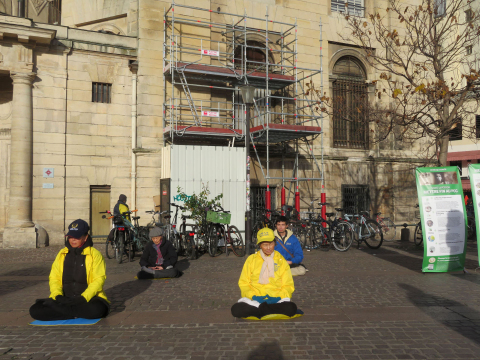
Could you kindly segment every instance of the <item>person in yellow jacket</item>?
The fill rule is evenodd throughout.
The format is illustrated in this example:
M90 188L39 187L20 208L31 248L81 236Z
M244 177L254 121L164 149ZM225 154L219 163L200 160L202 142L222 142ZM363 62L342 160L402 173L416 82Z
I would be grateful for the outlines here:
M231 307L231 312L234 317L243 318L252 316L259 318L272 314L282 314L290 317L296 314L297 310L297 305L290 300L295 289L290 267L286 260L281 254L274 250L275 246L275 237L273 231L267 228L263 228L257 234L257 244L261 247L258 252L249 256L245 263L238 283L241 291L242 298L235 304Z
M39 299L30 309L31 318L44 321L63 320L77 318L95 319L105 317L109 314L109 302L103 289L106 277L105 272L106 268L103 256L99 251L92 247L93 243L89 234L89 226L84 220L78 219L71 223L66 238L65 246L57 255L51 269L49 277L50 295L48 299Z

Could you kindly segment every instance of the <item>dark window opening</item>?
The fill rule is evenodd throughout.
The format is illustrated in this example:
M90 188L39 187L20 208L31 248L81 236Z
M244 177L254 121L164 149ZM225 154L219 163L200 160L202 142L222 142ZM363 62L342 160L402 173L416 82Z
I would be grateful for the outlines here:
M466 47L466 53L467 55L471 55L473 51L473 46L471 45L467 46Z
M268 187L264 186L252 186L250 195L251 211L252 227L256 222L257 220L262 219L263 213L262 209L265 209L266 202L266 198L265 193ZM275 195L276 191L276 187L270 186L271 195L271 209L276 209L276 197Z
M333 139L334 147L338 147L360 149L368 149L368 97L365 71L361 63L355 57L347 56L338 60L333 69L333 73L337 78L333 83Z
M463 140L462 139L462 124L460 120L459 122L455 123L457 124L456 127L448 131L449 139L451 141Z
M480 138L480 115L476 115L475 120L476 118L476 137L477 139Z
M105 103L111 103L111 92L112 84L104 83L98 83L94 82L93 84L92 82L92 102Z
M369 189L368 185L342 185L341 189L342 191L342 201L345 214L358 214L363 211L369 212L370 208L370 204Z
M466 11L465 12L466 21L472 21L473 19L473 11L470 9L469 9Z
M462 175L462 161L450 161L449 164L449 166L455 166L459 168L459 173L461 177Z
M364 13L365 9L363 0L331 0L331 10L334 12L346 13L353 16L364 17Z
M247 41L247 45L239 45L235 50L234 56L235 68L243 68L244 57L246 60L246 64L247 70L257 69L257 71L265 72L266 54L265 43L261 43L256 41ZM269 56L269 64L274 64L274 60L270 53ZM274 68L270 68L269 71L277 71L281 70Z

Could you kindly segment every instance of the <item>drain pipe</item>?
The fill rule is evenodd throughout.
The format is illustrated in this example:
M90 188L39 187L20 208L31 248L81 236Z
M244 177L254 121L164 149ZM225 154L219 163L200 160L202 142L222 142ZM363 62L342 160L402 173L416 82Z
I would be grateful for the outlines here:
M138 61L133 61L128 65L132 73L132 87L131 110L131 117L132 135L131 172L131 190L130 201L131 209L136 209L136 153L135 153L137 145L137 81Z

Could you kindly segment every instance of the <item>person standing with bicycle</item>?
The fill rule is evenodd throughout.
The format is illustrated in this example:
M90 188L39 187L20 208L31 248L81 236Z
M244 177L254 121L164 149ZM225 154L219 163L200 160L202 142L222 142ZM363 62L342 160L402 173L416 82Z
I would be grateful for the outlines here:
M275 251L279 252L287 261L291 269L292 275L293 276L305 275L306 271L305 265L301 264L304 257L302 247L298 239L288 227L288 219L284 216L280 216L277 220L276 225L276 229L274 232L276 242Z
M122 194L121 194L114 208L113 212L113 216L122 216L122 214L127 213L123 216L129 221L130 221L129 208L127 204L126 205L127 199L126 195ZM113 227L110 232L108 236L108 241L112 242L114 238L115 228L116 227Z

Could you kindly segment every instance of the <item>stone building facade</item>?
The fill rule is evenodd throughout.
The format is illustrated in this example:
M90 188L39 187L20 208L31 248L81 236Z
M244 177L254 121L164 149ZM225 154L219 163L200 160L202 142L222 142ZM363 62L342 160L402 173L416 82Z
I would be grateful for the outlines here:
M127 194L131 208L139 208L140 214L153 208L152 196L158 195L162 164L163 135L164 71L163 67L164 13L172 3L153 0L127 0L111 2L100 0L64 0L61 4L61 19L45 17L42 11L29 11L26 18L19 17L13 1L1 0L0 35L0 225L4 247L31 247L62 243L65 228L73 219L82 218L98 223L98 215L97 192L109 194L100 201L112 209L120 193ZM323 146L325 189L328 202L341 207L349 198L362 197L363 205L391 216L397 223L414 220L416 197L414 169L419 163L414 149L404 147L393 139L378 145L368 140L363 146L338 145L338 137L334 136L334 118L325 118L323 144L317 139L313 147L318 160ZM364 61L362 52L346 43L342 36L345 26L339 1L310 2L278 0L242 1L203 0L192 2L185 0L182 4L234 14L249 13L261 18L268 11L270 18L298 24L299 66L322 69L326 93L332 93L336 81L352 75L362 83L362 91L371 92L372 81L380 76ZM323 192L318 182L304 185L300 190L303 211ZM354 3L360 16L373 10L375 6L384 7L386 3L366 0ZM254 171L253 184L261 188L266 183L258 171ZM323 27L323 64L320 59L320 19ZM195 18L195 9L185 9L183 15ZM273 158L274 171L280 172L279 159ZM37 4L43 1L26 0L26 4ZM370 137L370 129L364 129L366 138ZM314 81L320 84L320 75L315 75ZM277 187L275 198L281 196Z

